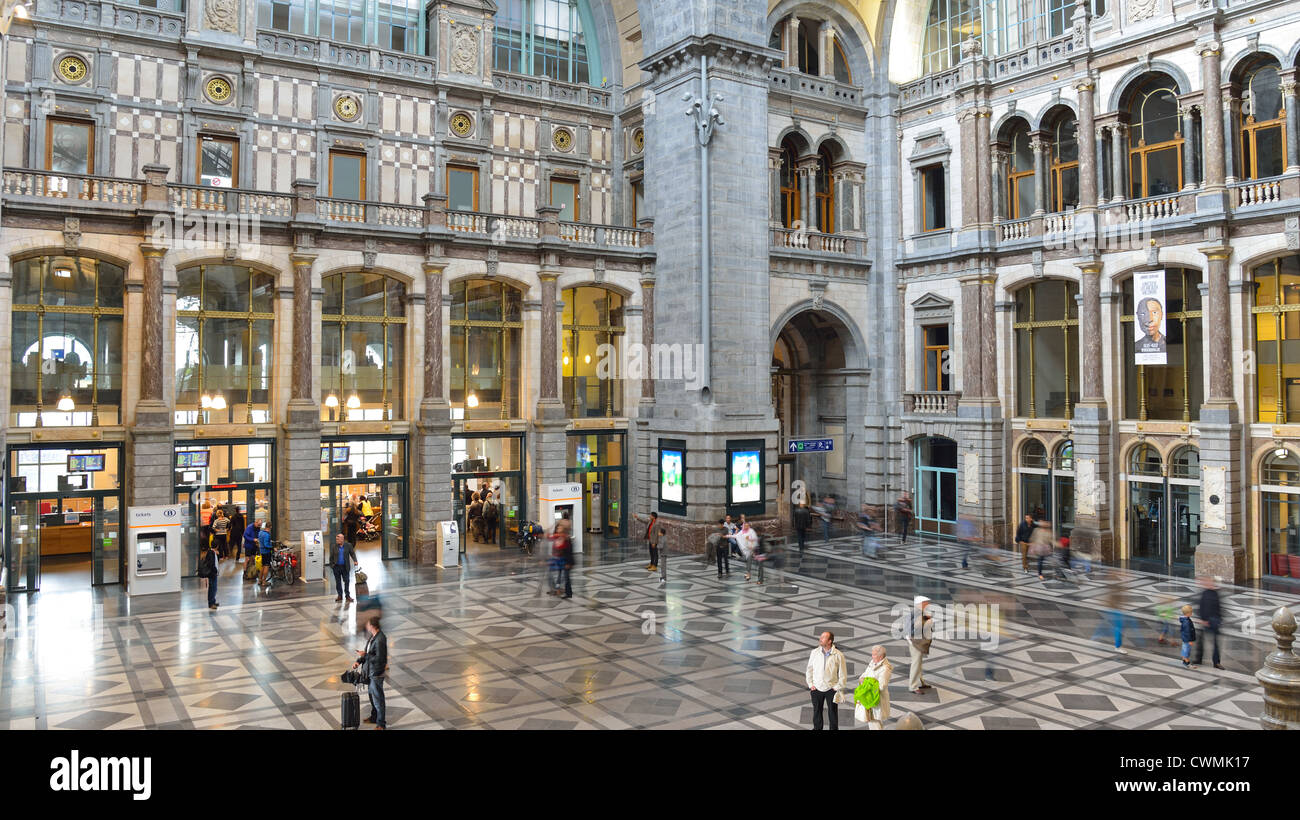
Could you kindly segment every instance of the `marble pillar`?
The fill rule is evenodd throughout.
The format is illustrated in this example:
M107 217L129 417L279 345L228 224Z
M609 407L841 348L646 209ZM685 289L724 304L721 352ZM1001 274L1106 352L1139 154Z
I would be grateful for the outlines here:
M1193 114L1195 108L1191 106L1179 106L1179 112L1182 123L1182 133L1184 141L1183 156L1183 183L1182 190L1186 191L1195 189L1197 180L1194 161L1194 152L1192 148L1195 122Z
M293 268L293 298L292 315L293 331L291 395L279 433L277 452L277 520L272 534L275 539L300 545L302 532L318 530L321 525L319 452L321 436L320 406L314 376L315 301L324 294L314 287L314 254L295 253L289 257ZM328 543L335 533L321 533Z
M139 318L142 344L139 399L135 405L134 419L130 429L130 443L127 502L129 506L146 506L170 503L174 494L173 420L171 407L166 403L164 391L165 344L164 323L167 314L163 268L167 247L146 244L141 246L143 262L142 310Z
M1205 185L1207 189L1223 188L1225 183L1225 131L1223 117L1218 115L1224 108L1221 81L1221 45L1217 40L1201 44L1200 48L1203 95L1203 111L1208 113L1202 117L1202 126L1204 131L1203 156Z
M950 187L955 183L960 184L962 213L960 225L963 229L976 227L979 220L979 195L978 172L972 175L971 170L976 170L978 165L975 155L977 150L976 127L977 108L972 107L959 112L961 165L962 171L960 182L945 173L945 180ZM949 225L956 221L949 215Z
M450 406L445 396L444 373L444 307L443 290L446 259L429 259L423 266L425 278L423 396L415 429L413 447L416 466L412 486L414 509L413 556L422 565L438 564L437 523L452 520L454 515L451 491L447 478L451 470L451 427Z
M1126 143L1127 125L1117 123L1111 127L1112 155L1111 171L1112 177L1112 202L1121 202L1126 198L1127 192L1124 185L1125 171L1128 161Z
M641 398L643 402L653 403L655 395L655 380L651 371L653 363L654 326L655 280L652 275L640 279L642 299L642 355L645 369L641 376Z
M1281 88L1286 114L1286 126L1287 152L1286 173L1295 173L1300 172L1300 95L1298 91L1300 85L1294 78L1282 81Z
M1033 157L1034 169L1034 193L1035 201L1034 216L1041 216L1048 210L1047 175L1049 143L1035 134L1030 141L1030 149Z
M1072 431L1075 459L1075 528L1070 538L1108 564L1115 560L1114 537L1110 522L1110 506L1107 479L1110 474L1110 424L1104 390L1102 354L1103 346L1103 326L1101 318L1101 260L1095 257L1077 265L1080 272L1079 315L1079 334L1081 374L1080 401L1073 409Z
M991 226L993 221L992 202L990 187L992 181L991 168L990 137L992 109L987 107L981 107L976 118L976 170L977 176L976 185L979 198L978 214L980 226Z
M1100 146L1096 135L1094 107L1095 87L1091 80L1076 82L1075 87L1079 97L1079 112L1076 141L1079 153L1079 208L1084 209L1091 209L1098 200L1099 182L1098 170L1100 163Z

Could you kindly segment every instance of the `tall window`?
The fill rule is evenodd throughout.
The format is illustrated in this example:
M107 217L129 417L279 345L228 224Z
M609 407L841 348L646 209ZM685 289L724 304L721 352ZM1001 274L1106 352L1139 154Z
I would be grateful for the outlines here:
M400 52L422 54L425 50L426 26L422 3L417 0L258 0L258 28L313 36Z
M956 65L961 58L960 43L969 37L982 38L983 28L979 2L975 0L931 0L930 9L927 21L923 49L923 68L926 73L941 71Z
M236 139L203 135L199 136L198 166L196 170L196 182L201 185L226 188L234 187L238 180L239 143Z
M1079 343L1078 338L1077 285L1068 281L1048 280L1027 286L1016 293L1016 318L1015 325L1017 368L1017 415L1032 418L1072 418L1072 408L1078 401L1079 366L1078 361Z
M52 172L74 174L94 174L94 148L95 126L90 121L49 118L46 123L46 169Z
M1123 358L1119 365L1125 379L1125 417L1131 419L1196 421L1199 417L1199 407L1203 403L1202 332L1201 275L1199 271L1172 267L1165 272L1167 351L1167 365L1134 365L1135 347L1133 279L1126 280L1123 285L1124 308L1121 323L1123 342Z
M622 396L624 382L618 368L626 330L623 311L623 296L605 289L594 287L580 287L564 290L562 321L564 343L562 364L564 401L572 418L595 416L622 416Z
M788 139L783 143L782 149L780 174L781 215L783 227L792 228L802 218L799 179L797 168L798 153L792 141Z
M1154 75L1130 93L1128 111L1130 126L1130 197L1134 199L1173 193L1182 188L1182 155L1184 148L1184 137L1181 133L1176 94L1177 90L1172 81L1162 75Z
M11 423L20 427L49 426L92 426L120 423L124 269L106 262L85 257L45 256L13 262L11 398Z
M322 421L394 420L403 418L406 324L405 306L407 289L399 280L376 273L346 272L323 278L324 298L322 308L321 365Z
M477 211L479 207L478 176L478 168L455 166L447 166L448 209L455 211Z
M1071 29L1075 5L1074 0L1046 0L1047 8L1047 33L1049 37L1059 37Z
M1064 116L1054 125L1051 152L1050 176L1051 186L1051 201L1049 208L1054 212L1059 213L1076 208L1079 203L1079 157L1077 137L1077 122L1073 116Z
M195 424L203 422L262 423L269 422L272 378L275 281L274 275L241 266L209 265L179 269L175 338L176 388L176 424Z
M367 159L364 154L349 151L331 150L329 155L330 163L329 185L330 197L357 200L363 200L366 196L365 164Z
M947 228L946 211L946 197L944 169L942 165L932 165L919 169L921 210L920 217L922 232Z
M580 199L577 179L551 178L551 204L562 208L559 217L561 221L575 222L580 220Z
M1035 211L1035 166L1030 141L1028 124L1020 121L1010 134L1007 201L1008 205L1008 218L1017 219L1030 216Z
M827 148L823 147L819 153L819 160L816 178L816 188L815 192L818 220L818 230L823 233L835 233L834 192L834 181L832 171L833 160Z
M1271 261L1256 268L1253 273L1255 294L1253 311L1255 322L1255 371L1258 421L1262 423L1300 423L1300 257L1290 256Z
M1241 106L1238 118L1240 148L1239 173L1245 179L1259 179L1280 175L1284 172L1288 159L1286 151L1286 122L1285 99L1282 93L1278 68L1272 64L1251 71L1243 82Z
M451 403L467 419L497 418L502 419L517 417L519 404L519 383L522 322L522 293L504 283L485 280L462 280L451 285L451 370L450 387Z
M924 391L950 391L950 378L948 362L949 355L950 333L949 325L944 324L923 327L924 357L923 387Z
M494 68L499 71L545 76L562 82L595 84L603 79L599 75L599 63L592 47L587 43L584 21L590 20L586 3L571 3L567 0L501 0L494 22Z

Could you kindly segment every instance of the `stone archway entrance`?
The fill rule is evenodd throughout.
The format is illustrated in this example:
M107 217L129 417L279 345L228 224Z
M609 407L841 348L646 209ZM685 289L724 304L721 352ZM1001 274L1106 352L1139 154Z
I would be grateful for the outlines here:
M791 510L791 492L795 481L802 481L809 494L809 503L827 493L835 495L842 510L856 509L863 499L862 483L864 448L861 426L868 373L862 365L863 352L857 336L837 313L809 308L795 313L781 325L773 346L771 396L780 431L778 514L787 520ZM833 439L835 448L830 452L788 453L788 440L808 437Z

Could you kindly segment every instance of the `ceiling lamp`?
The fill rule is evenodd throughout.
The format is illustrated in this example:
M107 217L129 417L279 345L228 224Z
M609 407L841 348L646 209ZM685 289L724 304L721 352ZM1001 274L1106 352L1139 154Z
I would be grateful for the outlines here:
M466 402L467 406L471 408L476 408L479 404L478 397L472 393L467 397Z
M355 410L361 408L361 403L358 395L354 392L347 400L346 405L349 410Z
M336 394L330 393L325 400L325 406L331 408L337 408L339 405L339 400Z
M216 410L222 410L226 409L227 405L223 395L217 392L211 400L211 409Z
M203 409L212 409L212 399L205 391L200 398L200 407Z
M75 408L75 404L69 392L65 391L60 397L56 406L57 410L61 412L72 412Z

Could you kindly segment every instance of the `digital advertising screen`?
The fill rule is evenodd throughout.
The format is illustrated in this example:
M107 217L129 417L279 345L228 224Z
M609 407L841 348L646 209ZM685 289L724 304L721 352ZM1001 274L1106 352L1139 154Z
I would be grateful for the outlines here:
M739 451L731 453L731 496L733 504L746 504L762 502L761 451Z
M205 468L209 466L209 450L186 451L181 451L176 453L176 467L179 469L186 469Z
M662 500L678 503L684 503L683 472L683 451L665 449L660 452L660 491Z

